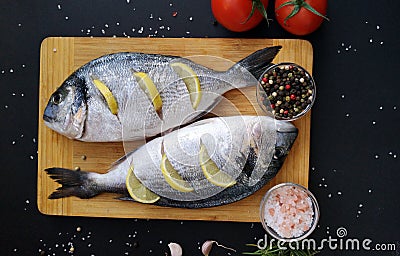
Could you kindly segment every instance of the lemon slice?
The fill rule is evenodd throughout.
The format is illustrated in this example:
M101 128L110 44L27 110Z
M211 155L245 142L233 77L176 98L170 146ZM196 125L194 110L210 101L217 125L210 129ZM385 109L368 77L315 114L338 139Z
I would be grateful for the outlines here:
M141 203L153 203L159 200L160 198L159 196L148 189L138 180L133 171L133 167L132 165L128 171L128 174L126 180L126 186L129 193L132 198L137 201Z
M226 188L232 186L236 183L235 179L228 174L218 168L218 167L211 159L204 144L202 142L200 148L199 157L200 165L205 176L209 182L217 186Z
M151 79L146 73L142 72L134 72L134 75L138 83L141 88L147 95L150 100L151 100L156 112L160 113L162 106L162 100L158 91L154 83Z
M116 115L118 112L118 105L116 100L114 96L110 90L104 83L97 79L93 79L93 82L105 99L112 114Z
M197 108L200 103L202 94L199 79L197 75L193 70L192 68L185 64L180 62L175 62L170 64L171 66L177 74L181 77L185 84L187 88L190 95L190 97L193 109L197 109Z
M194 190L187 181L184 180L174 168L171 164L167 157L165 153L162 156L161 164L160 165L161 171L164 177L167 182L172 188L181 192L190 192L194 191Z

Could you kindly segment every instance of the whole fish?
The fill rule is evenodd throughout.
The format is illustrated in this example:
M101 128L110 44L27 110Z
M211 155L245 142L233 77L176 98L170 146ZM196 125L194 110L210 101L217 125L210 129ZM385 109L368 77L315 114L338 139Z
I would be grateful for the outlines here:
M101 142L134 140L157 135L199 118L203 114L210 111L221 99L222 94L234 88L239 88L256 85L258 78L280 50L281 46L276 46L259 50L238 62L225 72L221 72L210 69L182 57L139 53L117 53L103 56L84 65L71 74L56 91L52 94L44 111L43 118L46 125L55 131L70 138L84 141Z
M122 158L112 165L108 172L103 174L93 172L77 171L61 168L49 168L45 170L52 178L62 185L48 197L52 199L74 196L81 198L90 198L104 192L118 193L122 195L121 200L134 200L128 196L126 181L128 173L131 171L144 187L160 197L154 204L164 206L191 208L211 207L229 203L239 200L252 194L263 186L274 177L281 167L289 151L297 136L297 129L291 123L277 120L267 116L233 116L231 117L220 117L205 119L152 140ZM199 161L199 156L204 148L208 152L209 160L219 171L232 178L233 182L224 187L214 184L209 178L205 177L204 162ZM185 191L175 189L166 179L162 171L161 164L165 156L180 176L192 188Z

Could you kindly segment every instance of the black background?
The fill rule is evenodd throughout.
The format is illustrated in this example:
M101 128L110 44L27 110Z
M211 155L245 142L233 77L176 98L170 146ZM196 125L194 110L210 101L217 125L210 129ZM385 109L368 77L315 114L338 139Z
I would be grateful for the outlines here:
M237 249L239 253L252 250L244 244L256 242L265 235L260 223L236 223L93 218L46 216L39 213L36 202L39 53L41 40L49 36L61 36L176 37L300 38L287 33L273 20L268 28L265 21L251 32L233 33L214 23L209 1L140 1L136 0L98 1L16 1L2 0L0 4L0 119L0 160L1 222L0 249L1 255L51 255L68 255L71 240L75 249L74 255L166 255L168 242L175 241L182 245L185 255L201 255L199 248L204 241L212 239ZM400 255L399 161L400 157L400 85L399 81L400 33L400 2L396 0L387 1L329 1L329 22L325 22L317 32L302 38L311 41L314 49L314 63L313 72L318 88L318 97L312 113L310 176L309 188L318 198L321 210L320 224L311 237L320 240L329 236L336 237L336 231L340 226L347 229L347 238L370 239L375 243L397 243L397 252L323 250L322 255ZM228 255L229 251L214 249L211 255ZM268 9L269 17L274 19L272 3ZM174 11L179 12L176 17L171 16ZM137 32L143 26L143 33Z

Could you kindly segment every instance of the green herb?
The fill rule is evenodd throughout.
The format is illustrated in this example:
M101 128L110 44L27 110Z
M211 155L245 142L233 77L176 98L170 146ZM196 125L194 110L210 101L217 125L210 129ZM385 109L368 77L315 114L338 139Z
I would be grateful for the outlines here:
M287 243L280 243L280 246L278 246L277 242L273 241L271 245L264 249L259 249L256 244L247 244L247 246L255 247L259 250L257 250L253 252L245 252L242 254L249 255L272 256L311 256L315 255L320 252L312 250L299 250L291 249ZM285 249L282 248L287 248Z

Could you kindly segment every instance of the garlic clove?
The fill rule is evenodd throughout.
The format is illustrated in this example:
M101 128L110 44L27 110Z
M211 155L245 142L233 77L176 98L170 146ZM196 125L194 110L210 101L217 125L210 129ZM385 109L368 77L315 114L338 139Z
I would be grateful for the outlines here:
M183 253L182 248L179 244L172 242L168 244L168 246L170 250L171 256L182 256Z
M212 248L212 246L215 241L212 241L208 240L204 242L201 248L201 250L204 256L208 256Z
M214 243L219 247L236 252L236 250L232 248L230 248L220 244L216 241L210 240L208 240L203 243L201 250L204 256L208 256L211 250Z

